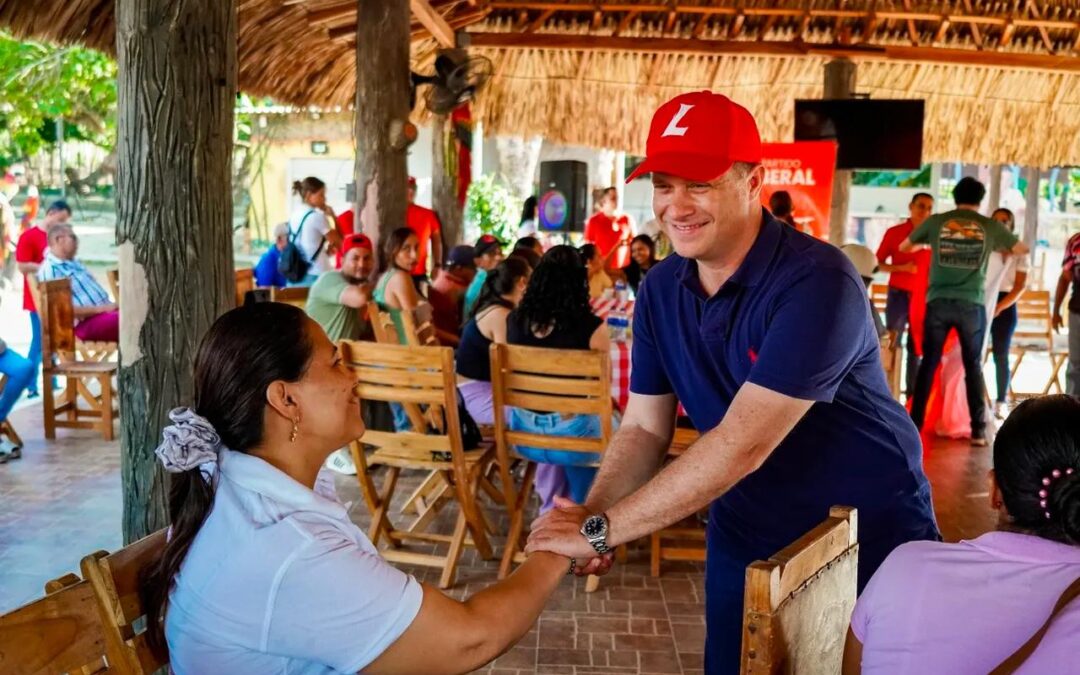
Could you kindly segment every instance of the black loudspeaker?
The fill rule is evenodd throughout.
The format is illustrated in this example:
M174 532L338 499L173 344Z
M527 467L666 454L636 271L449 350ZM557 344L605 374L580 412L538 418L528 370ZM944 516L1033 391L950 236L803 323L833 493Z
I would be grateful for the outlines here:
M588 165L584 162L573 160L543 161L540 166L540 180L538 196L539 228L540 232L582 232L587 218L588 188Z

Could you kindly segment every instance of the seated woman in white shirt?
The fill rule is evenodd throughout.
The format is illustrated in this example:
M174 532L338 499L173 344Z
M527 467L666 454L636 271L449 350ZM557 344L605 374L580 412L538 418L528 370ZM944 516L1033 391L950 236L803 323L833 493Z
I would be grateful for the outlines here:
M1071 601L1051 619L1055 607L1073 583L1080 578L1080 399L1063 395L1027 400L1015 409L998 432L994 445L994 469L990 475L990 504L1000 515L998 530L958 544L925 541L906 543L892 552L867 584L853 614L844 661L844 675L941 673L983 675L994 670L1049 622L1049 629L1017 673L1080 673L1076 652L1080 630L1080 599Z
M174 409L157 453L170 477L171 538L162 555L142 579L142 598L148 613L151 644L168 644L172 671L178 674L227 673L462 673L476 669L505 651L527 632L572 563L553 554L534 554L510 577L460 603L388 564L349 517L344 506L312 489L326 456L364 433L355 378L318 324L294 307L274 302L233 309L218 319L204 338L196 357L193 408Z

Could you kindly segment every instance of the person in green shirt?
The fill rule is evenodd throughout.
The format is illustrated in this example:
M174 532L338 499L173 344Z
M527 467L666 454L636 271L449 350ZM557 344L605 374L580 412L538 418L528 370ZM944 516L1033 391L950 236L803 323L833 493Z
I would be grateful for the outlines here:
M366 235L358 233L347 236L343 243L342 268L323 273L311 288L306 306L306 313L322 327L331 341L371 339L372 331L367 315L367 308L372 293L369 277L374 270L374 256L372 243Z
M957 331L965 373L965 383L972 429L971 444L977 446L986 446L984 388L981 363L987 321L983 296L990 253L998 251L1019 255L1027 254L1030 249L1001 223L980 214L978 210L986 192L985 186L974 178L964 177L955 185L953 192L956 209L929 217L899 245L900 252L908 252L928 246L932 251L924 326L923 357L916 379L911 415L917 427L922 429L927 404L948 333L952 330Z
M495 236L488 234L484 234L478 240L474 247L477 272L465 294L462 315L466 317L471 316L486 280L488 271L493 270L504 258L502 243Z
M372 340L373 331L366 313L373 294L369 278L375 267L372 241L364 234L356 233L346 236L343 241L341 269L324 272L311 287L305 309L306 313L321 326L331 341L335 343L341 340ZM328 456L325 466L333 471L348 475L356 475L356 468L348 448L342 448ZM388 428L387 423L381 419L389 417L389 411L371 401L362 401L361 410L367 428Z

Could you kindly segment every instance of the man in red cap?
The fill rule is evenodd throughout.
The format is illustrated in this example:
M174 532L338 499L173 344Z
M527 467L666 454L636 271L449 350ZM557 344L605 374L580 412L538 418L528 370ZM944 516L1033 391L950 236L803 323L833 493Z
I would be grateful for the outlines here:
M408 202L406 216L406 226L415 231L418 241L418 254L417 261L411 272L418 286L428 282L427 262L430 242L430 250L433 263L432 268L433 273L440 268L443 257L443 249L441 237L441 225L437 215L433 210L415 204L416 190L417 183L415 177L409 177L407 193Z
M827 518L831 505L852 505L859 510L859 589L894 547L907 541L939 538L921 458L919 435L904 409L891 397L881 367L877 336L863 281L841 250L782 224L759 204L764 179L758 130L751 113L722 95L695 91L662 104L651 122L646 159L633 175L652 172L654 212L677 252L653 267L639 289L634 314L630 399L620 427L610 444L585 505L565 502L533 523L527 551L548 550L576 558L578 573L603 573L612 565L609 550L673 524L708 506L705 673L739 673L745 568L754 560L768 558ZM702 437L677 459L663 466L680 400Z

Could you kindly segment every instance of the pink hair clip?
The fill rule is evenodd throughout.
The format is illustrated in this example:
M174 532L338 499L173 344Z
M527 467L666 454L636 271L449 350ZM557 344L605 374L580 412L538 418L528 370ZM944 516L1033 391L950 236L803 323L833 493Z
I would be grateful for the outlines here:
M1049 476L1042 478L1041 482L1044 488L1039 490L1038 495L1040 499L1039 504L1044 511L1044 515L1046 519L1051 519L1051 514L1047 507L1048 503L1049 490L1049 486L1064 475L1066 476L1074 474L1074 468L1068 467L1063 470L1057 469L1053 469Z

